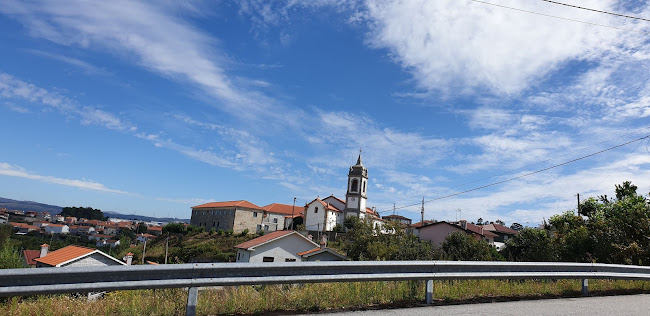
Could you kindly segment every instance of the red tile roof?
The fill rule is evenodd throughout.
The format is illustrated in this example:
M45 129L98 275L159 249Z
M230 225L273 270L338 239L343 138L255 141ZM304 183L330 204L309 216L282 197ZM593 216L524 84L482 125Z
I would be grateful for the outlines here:
M39 258L40 256L40 250L24 250L23 252L23 256L27 264L31 266L32 265L36 266L36 262L35 259Z
M148 226L147 229L149 231L162 231L163 227L159 226Z
M230 207L236 207L236 206L254 209L257 209L262 210L262 208L254 204L244 200L238 200L236 201L213 202L192 207L192 209L197 208L207 208Z
M486 237L495 237L499 236L493 233L488 230L476 225L470 223L466 223L466 230Z
M486 225L482 225L482 227L486 230L491 231L502 232L502 233L515 235L518 234L518 231L512 229L502 225L498 224L488 224Z
M43 263L51 266L55 266L67 262L76 258L84 256L96 251L96 249L94 249L73 245L71 245L49 253L44 257L35 259L35 261Z
M323 248L318 247L316 248L302 252L296 254L299 256L301 256L311 253L321 250Z
M385 219L394 219L405 220L410 220L408 221L412 220L403 216L397 215L390 215L382 217Z
M304 208L296 205L295 210L293 206L293 205L282 204L278 203L273 203L262 207L264 211L272 213L276 213L288 215L300 215L304 213Z
M246 249L257 246L259 245L278 238L284 237L292 233L298 234L297 232L290 230L283 230L281 231L275 231L264 235L237 245L234 247L237 248Z

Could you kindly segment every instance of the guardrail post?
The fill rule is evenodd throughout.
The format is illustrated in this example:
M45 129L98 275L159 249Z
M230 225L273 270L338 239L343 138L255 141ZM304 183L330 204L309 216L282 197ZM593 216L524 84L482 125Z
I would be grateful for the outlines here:
M587 296L589 295L588 286L588 279L583 279L581 280L582 288L582 296Z
M426 280L426 304L432 304L433 302L433 280Z
M196 314L196 310L198 295L198 287L190 287L188 290L188 296L186 310L186 316L195 316Z

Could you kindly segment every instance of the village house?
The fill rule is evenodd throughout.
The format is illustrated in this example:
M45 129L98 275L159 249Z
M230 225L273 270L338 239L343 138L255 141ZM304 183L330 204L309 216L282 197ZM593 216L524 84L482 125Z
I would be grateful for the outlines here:
M489 231L497 235L494 239L495 242L499 242L504 243L509 239L513 238L514 236L518 234L518 231L512 229L502 225L498 224L485 224L487 225L482 225L480 226L484 229Z
M137 234L136 237L136 241L139 243L143 243L151 239L157 237L151 234L145 233L141 233L143 234Z
M467 233L478 240L484 240L490 244L494 244L494 239L497 235L490 232L491 231L486 230L479 226L468 223L464 220L462 220L457 223L452 223L443 221L427 224L416 228L419 232L419 239L422 240L428 241L437 246L441 246L447 236L456 231Z
M339 254L332 250L318 245L308 238L295 231L287 230L282 230L269 233L260 237L248 241L235 246L237 253L236 262L283 262L314 261L319 260L324 261L345 260L344 256Z
M44 227L49 225L50 223L51 222L43 221L36 221L32 223L34 227L35 226L40 228L44 228Z
M264 210L260 207L254 204L244 200L236 201L212 202L192 207L191 225L201 227L208 229L212 228L225 230L232 230L236 233L240 233L246 230L252 233L256 233L260 231L269 231L270 226L263 224L263 218Z
M24 223L21 223L9 222L10 226L11 224L14 229L17 229L19 234L24 234L28 233L32 231L40 231L40 228L35 226Z
M37 268L46 267L69 267L92 266L126 265L131 263L132 255L127 257L127 262L121 261L99 250L73 245L68 246L55 251L49 252L49 246L45 244L41 246L41 250L39 258L34 259Z
M152 235L158 236L162 235L162 226L148 226L147 229L147 233L151 234Z
M45 233L50 234L68 234L69 232L69 227L68 225L56 224L50 224L46 226L45 227Z

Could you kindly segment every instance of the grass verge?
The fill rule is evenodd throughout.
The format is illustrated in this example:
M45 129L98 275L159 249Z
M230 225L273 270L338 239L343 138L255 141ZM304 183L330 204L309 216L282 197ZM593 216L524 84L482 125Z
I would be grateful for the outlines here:
M401 307L423 305L424 295L424 281L401 281L399 282L364 282L291 285L246 286L215 288L207 288L200 291L197 311L197 315L246 314L312 312L345 309L367 309ZM187 291L182 289L163 289L110 292L102 299L91 301L66 295L37 296L22 298L17 297L0 300L0 314L7 315L184 315L187 296ZM579 296L581 288L579 280L528 280L524 281L512 280L464 280L460 281L434 281L434 304L440 305L497 301ZM589 280L590 294L595 295L650 293L650 281L635 281Z

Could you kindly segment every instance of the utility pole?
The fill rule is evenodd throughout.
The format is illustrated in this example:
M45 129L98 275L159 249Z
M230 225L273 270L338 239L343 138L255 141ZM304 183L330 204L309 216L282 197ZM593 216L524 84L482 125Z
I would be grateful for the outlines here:
M581 214L580 205L580 196L578 192L577 194L577 199L578 205L577 207L578 215L583 215Z
M146 263L145 262L146 247L147 241L145 237L145 239L143 248L142 259L142 264Z
M165 255L165 262L163 263L167 264L168 253L168 249L169 233L166 239Z
M396 205L394 202L393 209L393 215L395 215L396 211Z
M421 215L421 223L423 227L424 224L424 197L422 198Z
M295 230L295 225L294 221L295 217L294 218L295 214L295 207L296 197L294 197L293 202L292 213L292 217L291 222L292 230Z

